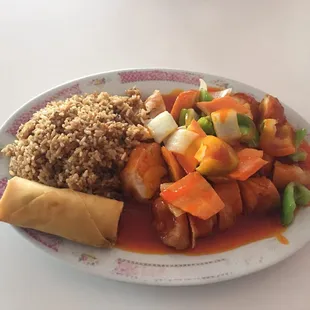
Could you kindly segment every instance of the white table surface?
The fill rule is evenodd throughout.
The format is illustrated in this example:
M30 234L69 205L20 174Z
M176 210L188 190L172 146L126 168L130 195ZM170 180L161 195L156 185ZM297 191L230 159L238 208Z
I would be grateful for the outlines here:
M2 96L0 103L0 123L4 122L14 110L34 96L58 84L74 78L106 70L134 67L172 67L207 72L239 80L276 95L310 120L309 96L310 68L310 1L259 0L198 0L194 1L158 0L63 1L59 0L47 1L0 1L0 81ZM118 283L87 275L51 258L31 245L5 224L0 224L0 310L61 309L228 309L285 309L293 310L310 309L310 244L286 261L264 271L236 280L209 286L173 288L150 287Z

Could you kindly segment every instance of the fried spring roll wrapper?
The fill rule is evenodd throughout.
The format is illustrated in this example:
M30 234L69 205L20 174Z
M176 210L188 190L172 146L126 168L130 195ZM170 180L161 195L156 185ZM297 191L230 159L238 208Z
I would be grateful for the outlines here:
M8 185L0 202L0 220L16 226L35 229L44 232L60 236L70 240L89 245L99 247L109 247L113 245L117 238L118 223L123 207L123 202L93 195L86 194L66 189L58 189L17 177L15 177L8 181Z

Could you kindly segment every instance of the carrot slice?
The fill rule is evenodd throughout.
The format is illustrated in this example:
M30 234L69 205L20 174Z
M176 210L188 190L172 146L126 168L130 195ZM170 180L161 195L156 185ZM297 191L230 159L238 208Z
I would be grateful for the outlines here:
M192 172L180 180L176 182L170 186L165 190L160 193L161 197L168 203L172 204L173 206L191 214L205 220L211 217L217 213L224 208L224 204L212 187L198 172Z
M206 134L196 120L193 119L191 123L188 127L187 129L196 133L201 137L205 137L207 136Z
M184 170L182 168L176 159L172 152L171 152L164 146L162 146L161 150L163 157L165 161L168 166L169 173L173 181L176 181L180 179L185 176Z
M187 150L185 155L177 154L175 153L176 158L179 163L185 171L187 173L194 172L198 164L197 158L196 160L195 155L198 150L200 146L202 141L202 137L199 137L193 142Z
M249 213L255 212L256 213L265 213L271 210L280 206L280 196L274 184L270 180L265 177L254 177L256 178L251 178L243 182L239 182L240 189L243 203L244 203L243 207Z
M176 158L179 163L183 168L187 174L192 172L195 171L196 168L198 164L198 162L195 158L194 156L190 156L178 154L175 154Z
M263 151L258 150L254 149L246 148L237 153L239 159L239 163L237 167L233 172L229 174L229 177L236 180L243 181L247 180L248 178L254 174L265 165L269 162L262 159L263 155Z
M192 108L194 107L198 99L199 93L199 91L197 90L187 90L189 91L185 91L179 94L174 103L171 112L171 114L176 121L178 121L180 113L183 108L187 109Z
M213 99L212 101L204 102L199 102L197 103L197 107L206 114L210 115L213 112L223 109L232 109L239 113L248 115L248 116L252 118L252 114L249 108L240 103L232 97L230 96L225 96L225 97Z

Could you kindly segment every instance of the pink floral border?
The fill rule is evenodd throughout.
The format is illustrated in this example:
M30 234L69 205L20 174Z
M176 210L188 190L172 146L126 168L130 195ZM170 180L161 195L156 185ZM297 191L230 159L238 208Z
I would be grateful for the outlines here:
M2 178L0 181L0 198L1 198L4 192L7 185L8 179L6 178Z
M150 81L154 80L159 81L169 81L195 85L199 85L199 79L204 77L201 75L192 73L184 72L173 72L158 70L150 70L146 71L132 71L120 72L119 74L122 84L135 82L142 81Z
M106 83L106 79L104 77L102 78L93 79L86 85L90 85L90 86L92 85L96 86L103 85Z
M231 272L223 273L217 275L196 277L194 278L173 278L169 279L165 278L160 278L160 276L165 274L166 269L176 267L176 268L206 265L225 261L225 259L218 259L213 261L209 261L200 263L186 264L157 264L141 263L125 259L118 258L115 262L116 265L112 271L112 274L123 276L127 278L138 279L142 277L156 277L155 282L170 282L181 281L179 282L190 281L212 279L231 276L232 274Z
M31 229L24 229L25 232L31 237L45 246L55 251L56 252L58 252L59 248L59 247L63 241L63 239L59 237L41 232Z
M85 253L81 253L78 258L78 261L84 264L89 266L93 266L98 265L99 262L98 258L93 255L92 255Z
M46 106L46 104L52 101L66 98L71 96L75 94L81 94L82 92L78 83L66 88L65 88L59 91L52 96L49 97L42 102L39 103L33 106L27 111L23 113L14 119L13 123L10 126L6 131L6 132L15 136L20 126L30 120L33 114L37 111L41 109Z

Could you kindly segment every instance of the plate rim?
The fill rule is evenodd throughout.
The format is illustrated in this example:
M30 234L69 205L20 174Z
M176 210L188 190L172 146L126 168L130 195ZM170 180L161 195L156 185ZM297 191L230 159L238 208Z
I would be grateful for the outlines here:
M252 266L251 270L245 269L237 274L228 275L224 277L215 278L210 281L210 279L203 280L199 279L190 281L167 282L169 281L156 282L149 280L136 279L124 277L118 277L112 274L103 275L96 273L94 269L88 268L81 264L73 263L68 260L63 258L59 255L53 255L52 250L35 241L31 240L30 236L26 237L24 230L21 228L10 225L12 229L37 248L42 250L47 254L62 262L64 262L68 265L96 276L103 277L107 279L123 282L147 285L166 286L191 286L208 284L231 280L255 273L261 270L266 269L286 259L294 254L306 245L310 241L310 237L302 242L297 246L290 246L290 250L285 253L285 255L277 256L272 260L267 263L259 264ZM229 81L233 83L238 83L263 93L265 92L249 84L243 82L213 74L194 71L171 68L159 67L147 67L143 68L134 68L118 69L106 71L102 71L66 81L44 91L28 100L12 113L0 127L0 133L13 120L15 116L19 114L29 105L34 101L40 99L40 97L48 96L49 93L53 93L62 88L75 83L81 83L100 76L101 77L110 74L117 74L121 72L140 71L148 71L159 70L169 72L174 72L191 74L204 76L205 75L215 77L216 79ZM286 111L296 113L304 121L309 124L307 120L289 105L283 103ZM258 241L251 243L253 244L260 241ZM124 83L124 85L129 84L129 83Z

